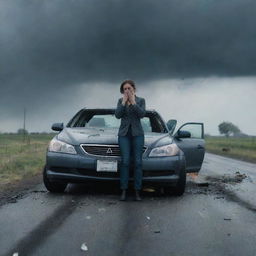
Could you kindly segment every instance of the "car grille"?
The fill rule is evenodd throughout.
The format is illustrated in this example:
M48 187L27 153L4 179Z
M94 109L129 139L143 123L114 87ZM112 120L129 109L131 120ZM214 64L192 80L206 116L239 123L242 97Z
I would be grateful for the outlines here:
M114 157L118 157L122 154L120 154L120 150L119 145L107 145L89 144L82 144L81 146L85 153L92 155L99 156ZM143 153L145 152L146 148L144 145L143 149Z

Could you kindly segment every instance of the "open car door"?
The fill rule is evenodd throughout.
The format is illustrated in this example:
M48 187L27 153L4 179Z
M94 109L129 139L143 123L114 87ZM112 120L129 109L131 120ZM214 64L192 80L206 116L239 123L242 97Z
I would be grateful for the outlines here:
M182 151L184 152L186 160L186 171L189 172L198 172L201 168L204 157L205 151L204 128L204 127L203 123L201 123L189 122L182 125L175 134L174 137L175 142Z

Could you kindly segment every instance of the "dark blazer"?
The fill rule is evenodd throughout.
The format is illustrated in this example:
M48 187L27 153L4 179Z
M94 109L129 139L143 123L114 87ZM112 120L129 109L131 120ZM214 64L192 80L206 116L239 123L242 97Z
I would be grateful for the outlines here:
M133 104L127 105L129 104L122 105L122 98L119 98L115 112L115 114L116 118L120 119L121 117L121 122L118 133L118 136L125 136L127 133L130 124L131 124L132 134L133 136L137 136L144 135L144 131L141 124L140 119L144 117L145 115L145 99L140 97L135 96L135 100L136 104L132 105Z

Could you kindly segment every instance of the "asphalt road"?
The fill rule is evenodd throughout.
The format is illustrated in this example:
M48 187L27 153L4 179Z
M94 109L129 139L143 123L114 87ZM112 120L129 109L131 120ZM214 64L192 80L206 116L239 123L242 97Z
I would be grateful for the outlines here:
M185 194L181 197L166 195L160 190L143 192L143 202L134 202L131 193L127 202L119 202L119 190L110 186L98 186L86 187L82 185L70 185L65 193L57 195L48 193L42 184L37 186L18 197L11 203L0 206L0 255L13 255L16 251L19 256L32 255L41 256L62 255L119 256L123 255L172 256L194 255L199 256L214 255L237 256L256 256L256 209L251 194L255 186L256 165L221 157L211 154L207 154L201 171L198 177L189 176ZM82 243L86 245L87 251L81 250Z

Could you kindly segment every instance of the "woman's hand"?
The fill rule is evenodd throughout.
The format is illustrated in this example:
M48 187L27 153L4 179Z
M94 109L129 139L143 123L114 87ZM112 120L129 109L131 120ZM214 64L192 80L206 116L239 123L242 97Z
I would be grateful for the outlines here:
M128 94L128 99L131 104L136 104L135 100L135 96L134 92L129 91Z
M125 92L123 95L123 97L122 104L125 105L129 98L127 93Z

